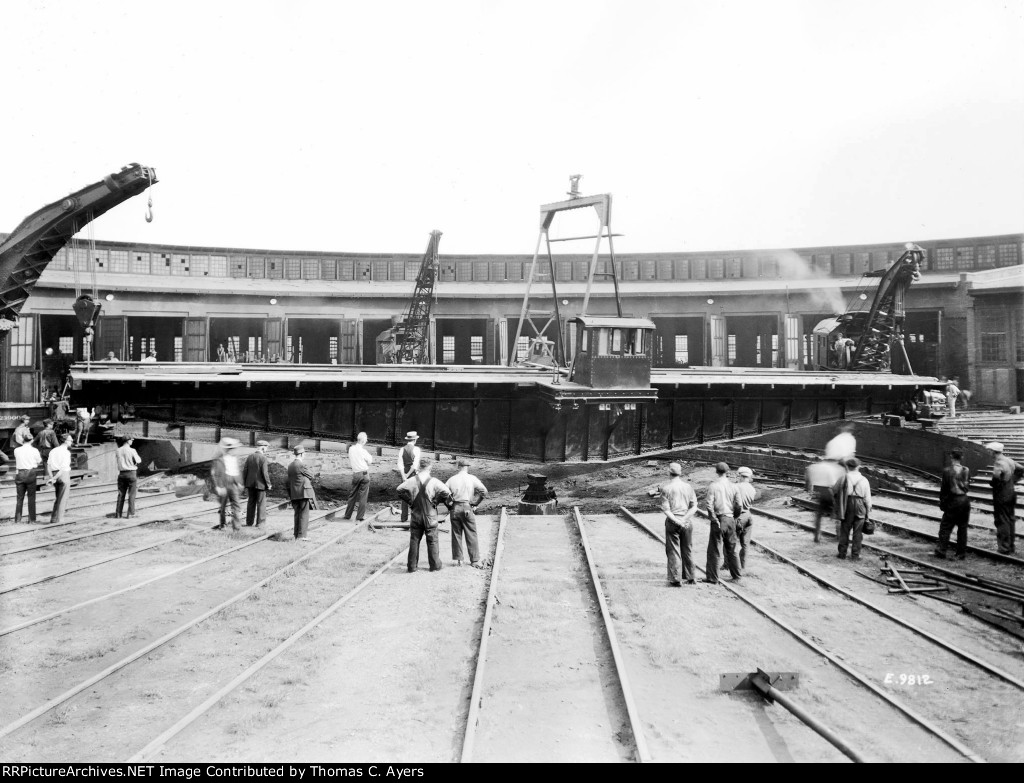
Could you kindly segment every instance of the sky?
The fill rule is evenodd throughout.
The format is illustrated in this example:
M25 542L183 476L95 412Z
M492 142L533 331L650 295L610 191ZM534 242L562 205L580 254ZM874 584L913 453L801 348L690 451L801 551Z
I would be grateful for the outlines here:
M10 232L26 215L135 161L155 168L160 181L152 189L154 221L145 223L146 195L129 200L93 223L95 239L183 245L326 251L422 253L432 229L442 230L441 254L532 253L537 239L539 204L565 199L570 174L582 174L581 193L612 193L616 252L691 251L916 241L1024 231L1024 0L669 0L351 2L347 0L116 2L101 0L35 1L5 4L0 66L2 181L0 231ZM590 210L556 220L552 237L594 233L596 217ZM593 244L565 242L559 251L589 253Z

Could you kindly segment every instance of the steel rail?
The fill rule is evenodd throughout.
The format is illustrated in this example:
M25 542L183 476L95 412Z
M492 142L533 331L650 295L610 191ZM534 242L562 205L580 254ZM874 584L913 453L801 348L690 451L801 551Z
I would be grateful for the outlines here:
M87 484L72 484L68 491L73 490L76 496L88 496L110 491L117 491L117 483L91 483ZM37 501L51 499L54 494L52 486L44 483L41 487L37 486L36 496ZM0 506L9 502L16 503L16 492L10 492L4 487L0 492Z
M274 531L221 551L212 555L190 562L172 570L118 590L33 618L21 622L17 624L0 630L0 637L52 619L75 610L116 597L169 577L261 542L274 536L281 531ZM316 519L333 516L338 510L334 510ZM283 508L287 503L277 504L277 509ZM205 511L201 514L209 513Z
M0 557L18 554L30 551L73 542L80 540L114 533L149 525L181 520L164 519L158 518L149 520L142 520L131 523L66 537L38 543L0 552ZM210 508L196 513L210 513Z
M127 760L129 764L146 760L154 756L172 739L205 714L207 711L289 649L310 631L318 626L387 571L408 552L409 546L406 546L355 587L340 598L288 638L259 659L192 710Z
M111 518L110 515L105 515L82 518L67 519L66 521L55 523L42 523L34 527L0 534L0 537L5 537L30 533L43 533L73 524L85 524L105 521ZM189 497L200 497L199 493L195 495L170 498L164 498L159 502L140 507L140 512L183 500ZM87 506L80 506L73 509L66 509L64 513L71 513ZM52 516L52 511L38 513L38 517ZM105 503L113 503L109 499ZM92 505L106 505L98 503Z
M929 513L924 510L904 508L901 508L880 503L873 499L872 503L872 507L885 511L899 513L930 521L941 522L942 514ZM968 528L993 533L997 532L994 526L984 525L973 522L968 522ZM1024 533L1016 532L1015 537L1020 538L1024 538ZM972 516L975 516L976 509L972 508L971 511ZM807 502L812 503L814 501L801 501L801 503Z
M648 763L653 761L644 733L628 676L623 655L619 644L593 555L578 506L573 506L572 514L578 530L591 579L592 587L599 605L620 685L636 747L638 763Z
M498 580L504 548L504 537L507 524L507 512L503 506L499 519L499 526L483 620L480 639L478 646L468 713L460 758L461 763L471 762L475 743L475 737L483 695L483 685L486 657L493 617Z
M206 620L250 595L299 564L343 539L354 534L361 528L367 526L365 521L352 529L332 538L325 543L307 552L267 577L254 584L193 619L181 625L132 654L111 665L99 673L76 685L31 711L20 718L0 728L0 740L19 729L85 690L171 641Z
M787 623L731 585L721 582L722 586L806 646L822 656L857 682L876 694L887 703L912 721L971 761L977 763L985 763L983 758L893 696L887 693L858 671ZM664 544L664 539L624 507L620 506L620 510L635 524L644 530L656 540ZM703 574L705 570L695 565Z
M826 587L865 607L898 625L905 628L971 664L1019 689L1024 690L1024 681L1005 671L919 627L910 622L863 598L794 561L762 543L752 539L751 544L759 547L775 558L793 567L799 572Z

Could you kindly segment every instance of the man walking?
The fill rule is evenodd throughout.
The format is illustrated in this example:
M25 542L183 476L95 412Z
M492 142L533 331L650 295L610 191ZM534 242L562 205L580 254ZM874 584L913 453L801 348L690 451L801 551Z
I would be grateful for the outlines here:
M373 461L373 457L365 447L367 436L365 432L360 432L357 437L357 441L348 450L348 456L352 472L352 483L344 519L351 520L353 512L357 510L356 521L363 521L366 510L370 484L369 468Z
M70 484L71 459L70 446L74 437L69 434L65 434L58 445L51 450L47 459L48 483L54 484L55 498L50 523L55 524L61 522L67 503Z
M746 570L746 556L752 536L752 518L751 507L756 497L756 490L753 484L753 471L747 467L740 467L738 471L739 483L735 485L734 517L739 548L739 561L741 572Z
M805 472L806 490L814 496L818 504L815 511L814 536L814 543L820 543L821 521L823 517L834 518L834 503L833 488L840 478L845 476L845 468L834 461L823 458L809 464Z
M313 473L304 461L305 449L302 445L293 447L294 460L288 466L288 487L289 495L294 511L294 539L298 541L307 541L308 526L310 509L316 509L315 494L312 483Z
M117 437L116 441L118 446L115 456L119 473L117 480L118 493L115 512L115 518L121 518L123 514L126 496L128 500L128 510L127 517L132 519L136 514L137 472L138 467L141 463L141 458L133 446L133 437Z
M856 448L856 441L853 432L853 425L847 423L840 426L838 433L825 445L825 458L829 460L833 460L841 463L855 456Z
M400 484L415 474L420 463L421 457L421 449L416 445L419 434L415 431L409 431L405 437L405 445L398 453L396 468L401 477ZM401 504L401 523L407 522L409 517L409 505L403 500Z
M478 539L474 509L487 497L488 491L478 478L469 473L471 463L465 459L459 459L457 463L460 469L458 473L449 478L446 485L454 505L451 512L451 542L453 565L461 566L464 559L461 539L464 534L470 562L473 567L482 568L483 564L480 558ZM403 509L408 507L403 500Z
M272 489L269 470L269 463L266 454L269 444L266 440L258 440L256 450L247 457L243 471L243 482L248 494L246 516L246 525L251 526L260 527L266 522L266 496L268 491Z
M956 558L962 560L966 558L967 537L970 512L970 499L968 493L970 486L970 470L961 463L963 452L953 449L950 453L950 465L943 470L940 491L940 508L943 512L939 530L937 547L933 554L937 558L945 559L953 527L957 528Z
M851 560L859 560L863 534L863 527L870 515L871 507L871 492L869 482L859 471L860 462L855 458L850 458L845 461L847 472L837 483L834 488L835 507L840 523L840 532L837 558L846 560L848 547L851 547Z
M1015 516L1016 494L1015 482L1019 468L1014 461L1004 455L1004 446L998 442L990 442L985 446L994 457L991 482L998 552L1002 554L1013 554L1015 550Z
M15 524L20 523L22 518L23 505L26 495L28 500L28 515L30 523L36 523L36 498L38 470L43 461L39 452L30 438L14 450L16 472L15 476L16 496Z
M662 499L661 508L665 515L665 530L667 565L667 578L670 585L681 586L684 579L687 584L696 584L692 556L692 520L697 510L698 503L696 495L690 484L682 479L682 466L674 461L668 467L670 478L660 489Z
M407 565L408 572L415 572L418 568L420 544L422 538L426 536L430 572L443 569L439 553L438 530L438 521L436 515L436 505L443 502L450 510L452 506L451 494L445 484L431 476L432 461L428 458L422 458L420 466L420 471L401 484L397 489L398 495L411 506L410 541Z
M233 438L223 438L220 442L221 453L211 462L211 473L219 500L219 524L213 529L224 529L226 525L227 508L230 503L233 531L239 530L239 524L241 513L240 498L241 492L241 473L234 451L240 442Z
M736 535L734 514L735 486L728 479L728 464L721 462L716 465L717 479L709 485L706 499L708 515L711 523L707 554L705 583L719 584L718 564L721 551L724 546L725 561L733 581L738 581L741 576L740 568L736 553Z

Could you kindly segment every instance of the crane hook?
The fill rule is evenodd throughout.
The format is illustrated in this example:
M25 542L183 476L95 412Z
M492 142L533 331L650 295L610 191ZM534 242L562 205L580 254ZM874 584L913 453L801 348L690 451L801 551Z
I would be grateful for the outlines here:
M145 215L145 219L147 223L151 223L153 220L153 210L152 212L153 202L151 195L148 199L147 208Z

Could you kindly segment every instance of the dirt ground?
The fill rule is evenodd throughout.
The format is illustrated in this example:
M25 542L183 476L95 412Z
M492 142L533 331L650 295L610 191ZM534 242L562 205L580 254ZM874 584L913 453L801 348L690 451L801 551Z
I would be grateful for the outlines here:
M665 761L843 761L842 755L788 713L747 694L720 694L718 674L756 670L797 671L802 679L792 695L874 761L961 760L958 755L718 586L667 587L663 547L617 514L623 505L662 529L653 490L667 479L667 459L616 464L518 465L475 459L473 468L492 492L480 509L481 545L493 553L500 507L516 508L530 471L546 474L564 512L579 505L594 549L653 757ZM402 560L314 631L169 743L156 759L163 761L454 761L459 755L490 571L462 567L427 573L423 552L420 572L409 575ZM603 642L595 625L596 611L567 518L511 518L492 636L492 666L479 728L478 757L482 760L629 760L633 751ZM358 528L337 516L314 524L308 549L326 548L253 594L0 741L0 757L20 761L120 761L139 748L406 547L405 530ZM742 588L991 761L1024 761L1024 702L1020 692L811 581L758 551ZM279 535L161 581L0 638L0 724L10 722L294 560L303 545L291 542L291 512L274 510L269 527ZM212 531L214 504L202 495L206 477L201 469L188 476L163 476L153 485L182 491L181 503L144 512L158 518L195 509L201 517L152 525L4 558L1 586L178 535L176 540L103 566L0 595L0 627L116 590L257 537L253 530ZM808 534L778 523L758 522L756 538L1022 678L1024 651L1019 643L937 602L894 598L834 560L834 544L813 545ZM343 510L350 480L343 455L308 454L322 509ZM397 478L386 455L371 480L370 508L392 526ZM760 482L759 505L783 508L795 487ZM701 494L715 473L709 465L684 462L684 475ZM887 674L929 674L932 685L912 687L885 683ZM273 501L284 500L285 453L272 466ZM703 566L707 524L698 522L693 557ZM457 471L453 461L438 462L433 475L443 480ZM452 560L447 526L439 544L445 564ZM0 539L0 551L36 533ZM74 526L85 530L115 523L106 520Z

